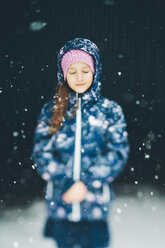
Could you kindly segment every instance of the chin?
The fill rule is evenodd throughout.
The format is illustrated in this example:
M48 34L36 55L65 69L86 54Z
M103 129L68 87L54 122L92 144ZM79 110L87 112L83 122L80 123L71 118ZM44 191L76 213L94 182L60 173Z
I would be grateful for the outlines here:
M79 90L81 89L77 90L77 88L75 91L80 94L85 92L87 90L85 89L86 90L83 89Z
M83 93L87 90L86 89L84 90L76 90L77 93Z

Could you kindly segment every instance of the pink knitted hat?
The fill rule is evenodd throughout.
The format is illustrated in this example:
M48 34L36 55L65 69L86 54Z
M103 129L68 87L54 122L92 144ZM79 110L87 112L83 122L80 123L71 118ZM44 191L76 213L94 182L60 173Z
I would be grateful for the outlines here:
M94 60L91 55L84 51L79 49L73 49L71 50L70 50L63 55L61 62L61 67L63 71L64 79L65 81L66 79L66 77L67 71L69 67L72 63L81 62L83 62L87 64L91 67L92 72L94 73Z

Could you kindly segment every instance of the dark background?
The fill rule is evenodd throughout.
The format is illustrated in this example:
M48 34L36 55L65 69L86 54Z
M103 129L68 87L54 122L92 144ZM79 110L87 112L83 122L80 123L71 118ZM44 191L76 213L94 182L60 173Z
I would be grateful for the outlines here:
M33 136L38 114L44 103L51 99L55 92L55 87L57 83L57 69L56 60L59 49L69 40L78 37L86 38L96 43L99 48L103 64L102 95L116 101L122 106L127 122L131 151L129 160L124 170L114 184L124 185L128 184L132 185L147 184L164 189L165 185L165 165L164 155L165 141L164 137L165 113L164 79L165 67L165 0L160 1L146 0L66 0L0 0L0 70L1 128L0 143L1 147L0 164L0 205L4 206L16 203L29 202L37 196L43 196L45 183L32 167L34 162L30 159L33 143Z

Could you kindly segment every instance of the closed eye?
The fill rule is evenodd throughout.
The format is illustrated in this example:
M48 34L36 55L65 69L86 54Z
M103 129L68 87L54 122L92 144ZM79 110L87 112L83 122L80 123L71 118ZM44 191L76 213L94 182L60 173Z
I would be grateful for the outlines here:
M89 71L84 71L84 73L89 73ZM69 74L75 74L75 72L71 73Z

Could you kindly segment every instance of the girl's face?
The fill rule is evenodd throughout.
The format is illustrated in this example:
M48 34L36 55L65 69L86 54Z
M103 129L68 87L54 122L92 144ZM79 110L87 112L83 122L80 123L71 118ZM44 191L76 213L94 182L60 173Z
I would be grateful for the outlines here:
M75 92L80 93L84 93L91 85L93 81L93 73L90 67L85 63L81 62L78 62L71 64L67 71L66 78L68 84Z

